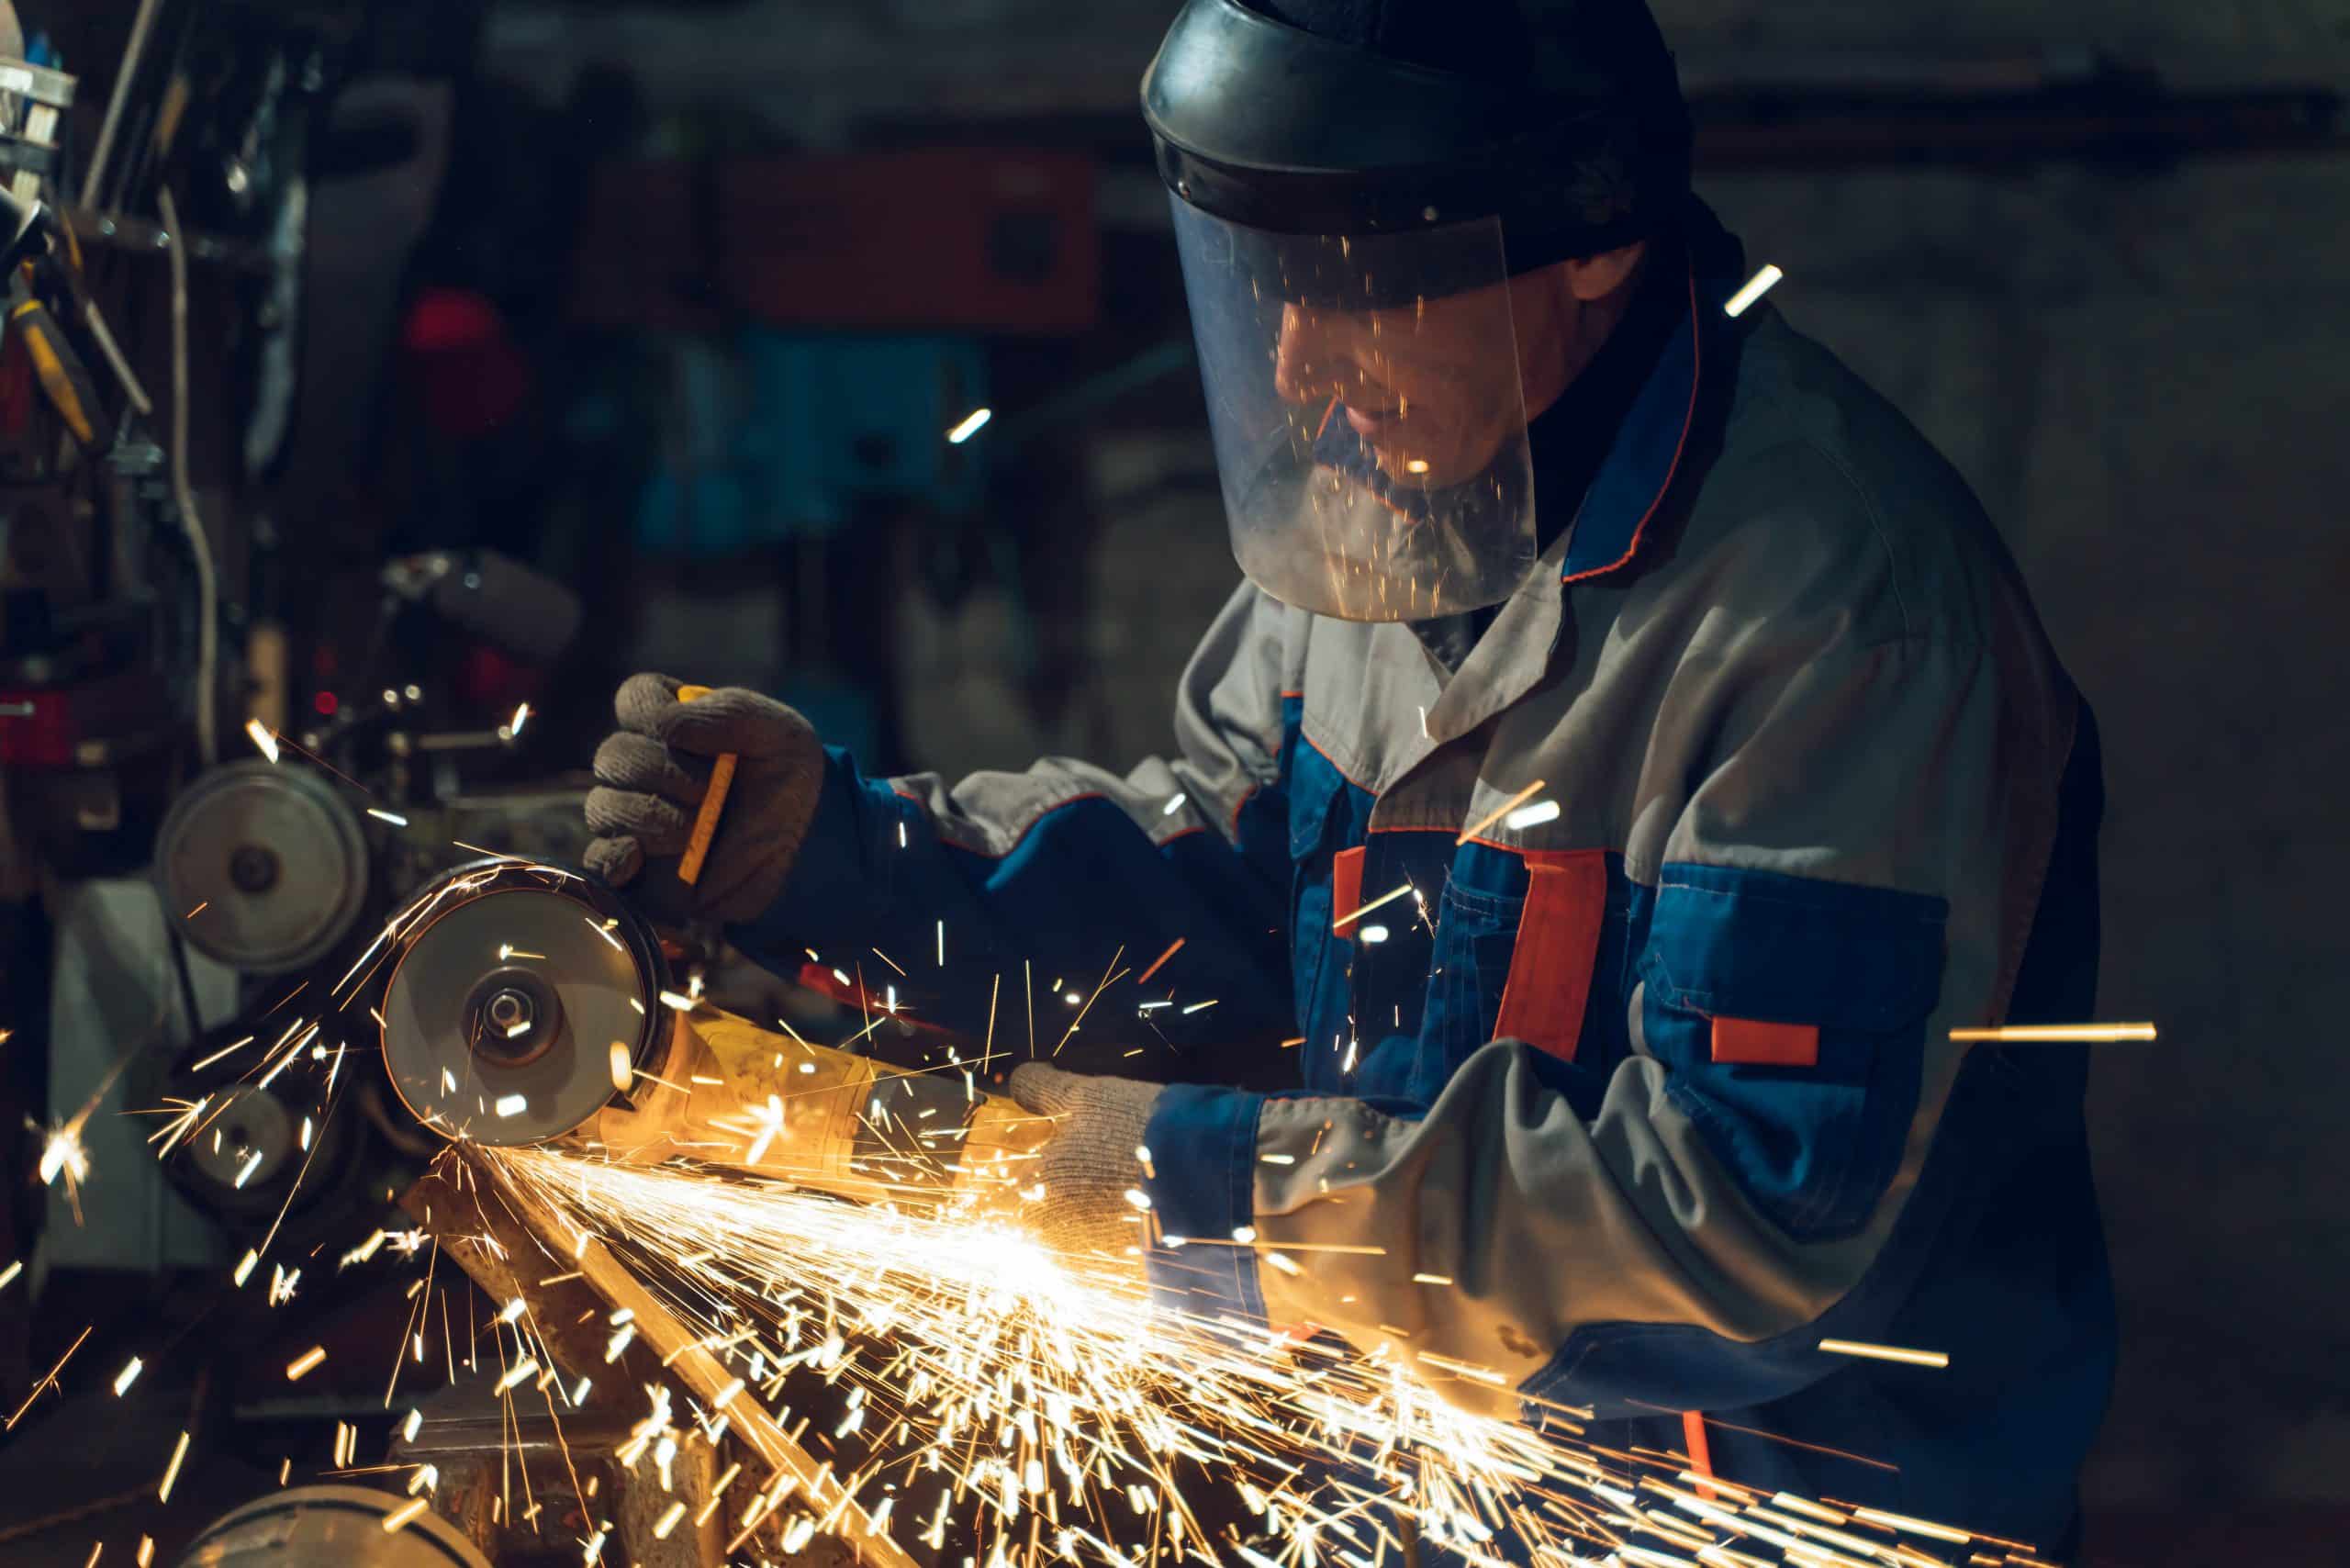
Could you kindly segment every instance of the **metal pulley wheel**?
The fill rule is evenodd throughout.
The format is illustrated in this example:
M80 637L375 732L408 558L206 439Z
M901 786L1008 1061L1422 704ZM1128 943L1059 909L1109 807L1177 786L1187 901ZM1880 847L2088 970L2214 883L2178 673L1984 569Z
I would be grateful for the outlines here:
M491 1568L488 1563L455 1528L425 1508L387 1531L385 1521L404 1510L408 1500L395 1494L354 1486L312 1485L271 1494L234 1510L202 1531L178 1561L179 1568Z
M356 814L333 788L308 771L255 759L208 769L175 800L157 835L154 870L170 914L191 946L226 965L248 972L273 974L299 970L323 958L347 935L363 911L369 880L366 844Z
M543 1142L576 1129L627 1088L637 1067L646 1065L666 1017L659 998L666 971L651 929L599 881L564 869L513 862L462 868L419 894L397 940L382 1009L386 1067L399 1098L419 1122L442 1134L504 1148Z
M222 1092L218 1111L208 1118L212 1137L199 1136L192 1141L187 1158L203 1180L231 1191L263 1190L297 1159L298 1137L294 1114L270 1092L252 1083L240 1082Z

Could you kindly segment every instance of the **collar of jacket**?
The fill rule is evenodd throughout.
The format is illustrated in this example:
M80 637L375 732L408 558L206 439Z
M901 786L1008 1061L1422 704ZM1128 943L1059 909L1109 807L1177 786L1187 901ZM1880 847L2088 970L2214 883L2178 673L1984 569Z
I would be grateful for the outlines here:
M1698 416L1701 388L1723 364L1729 321L1719 307L1744 277L1742 247L1723 230L1709 209L1693 197L1684 219L1687 310L1628 409L1614 442L1599 465L1569 532L1561 581L1572 582L1618 569L1635 558L1647 525L1662 502L1681 465Z
M1458 739L1514 703L1543 678L1561 629L1567 585L1620 568L1634 559L1643 532L1679 474L1701 414L1701 373L1707 396L1728 386L1733 335L1754 321L1755 310L1733 321L1719 308L1744 277L1742 248L1694 197L1684 221L1688 310L1639 389L1567 533L1544 551L1539 563L1453 671L1432 670L1439 690L1420 722L1427 746L1407 768L1432 750Z

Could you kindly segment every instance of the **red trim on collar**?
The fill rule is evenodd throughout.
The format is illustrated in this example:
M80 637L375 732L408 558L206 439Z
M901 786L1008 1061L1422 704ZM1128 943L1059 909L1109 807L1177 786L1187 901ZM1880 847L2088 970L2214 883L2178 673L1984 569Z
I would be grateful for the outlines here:
M1304 732L1301 722L1298 738L1313 750L1339 775L1346 783L1378 799L1379 792L1371 786L1357 779L1339 764L1327 749L1322 746Z
M1561 583L1572 583L1616 570L1629 563L1638 550L1646 524L1654 515L1672 485L1686 448L1688 437L1694 426L1702 367L1702 347L1694 265L1690 270L1689 283L1692 361L1691 389L1683 428L1666 474L1650 505L1638 522L1622 555L1611 563L1562 576Z

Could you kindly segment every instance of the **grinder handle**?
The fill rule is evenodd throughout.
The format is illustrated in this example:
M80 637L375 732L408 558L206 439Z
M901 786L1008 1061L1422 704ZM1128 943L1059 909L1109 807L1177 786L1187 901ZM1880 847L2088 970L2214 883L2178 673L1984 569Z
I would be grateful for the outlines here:
M698 882L738 765L738 753L725 752L715 759L710 781L689 834L688 844L677 871L680 880L689 886ZM681 686L677 696L680 702L691 702L710 693L710 687L689 684Z

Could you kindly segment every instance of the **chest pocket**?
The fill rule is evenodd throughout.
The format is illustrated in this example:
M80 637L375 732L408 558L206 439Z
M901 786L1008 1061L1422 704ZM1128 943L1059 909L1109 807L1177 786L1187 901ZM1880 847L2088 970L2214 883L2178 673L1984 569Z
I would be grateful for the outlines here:
M1447 881L1438 903L1434 954L1419 1035L1406 1083L1398 1086L1398 1092L1419 1103L1430 1103L1463 1060L1494 1036L1494 1027L1507 989L1525 898L1479 890L1457 878Z
M1638 1023L1647 1052L1670 1069L1669 1092L1754 1204L1799 1241L1849 1235L1865 1223L1897 1169L1917 1104L1926 1021L1939 995L1947 907L1941 899L1766 873L1682 865L1665 866L1639 969Z
M1306 1076L1309 1087L1320 1087L1315 1069L1338 1061L1332 1049L1332 1035L1345 1032L1349 946L1330 931L1333 919L1348 912L1334 903L1340 856L1363 840L1357 824L1353 788L1329 761L1306 745L1297 747L1289 790L1290 848L1292 868L1291 924L1292 980L1297 1025L1306 1038ZM1367 817L1370 798L1364 793L1362 811Z
M1592 1047L1585 1018L1595 983L1608 969L1605 953L1621 954L1622 920L1609 906L1610 879L1604 850L1503 852L1473 846L1464 855L1441 900L1426 1014L1412 1076L1412 1091L1422 1102L1431 1098L1468 1056L1494 1038L1515 1038L1535 1046L1561 1065L1596 1066L1584 1058L1613 1054ZM1489 890L1494 880L1519 891Z

